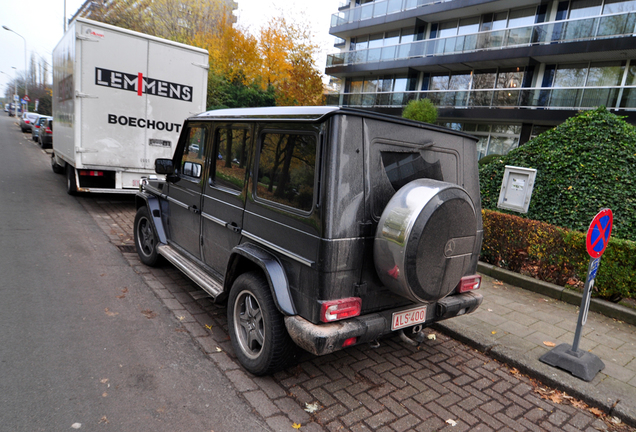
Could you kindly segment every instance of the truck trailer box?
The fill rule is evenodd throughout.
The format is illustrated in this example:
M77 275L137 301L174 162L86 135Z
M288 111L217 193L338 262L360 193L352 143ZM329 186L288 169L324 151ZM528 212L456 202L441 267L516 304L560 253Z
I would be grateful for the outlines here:
M86 19L78 18L70 24L69 29L53 51L53 115L54 119L52 164L54 171L67 174L67 192L134 193L139 187L141 176L155 175L154 162L156 158L171 158L185 119L206 109L208 54L205 50Z

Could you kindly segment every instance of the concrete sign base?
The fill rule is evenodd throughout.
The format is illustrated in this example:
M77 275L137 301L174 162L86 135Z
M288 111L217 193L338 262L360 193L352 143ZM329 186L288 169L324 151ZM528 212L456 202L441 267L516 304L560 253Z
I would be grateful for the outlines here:
M560 368L569 372L576 377L588 382L593 380L597 373L605 368L605 365L600 358L593 354L588 352L578 350L572 352L572 346L568 344L561 344L540 357L540 361L554 367Z

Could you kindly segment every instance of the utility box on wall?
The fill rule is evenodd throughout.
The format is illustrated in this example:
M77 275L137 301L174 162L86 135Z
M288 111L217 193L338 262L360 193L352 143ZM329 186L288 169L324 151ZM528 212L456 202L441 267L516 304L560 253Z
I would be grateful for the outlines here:
M529 206L536 176L536 169L511 166L506 165L497 207L522 213L527 213Z

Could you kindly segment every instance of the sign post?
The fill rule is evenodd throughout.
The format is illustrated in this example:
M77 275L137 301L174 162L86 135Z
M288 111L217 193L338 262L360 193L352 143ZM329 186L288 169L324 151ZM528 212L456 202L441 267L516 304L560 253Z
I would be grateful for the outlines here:
M601 258L608 244L613 223L613 212L609 209L603 209L593 219L586 236L586 249L591 258L588 267L588 273L585 284L573 344L561 344L540 357L541 361L551 366L560 368L570 372L575 376L586 381L591 381L600 370L604 369L605 365L600 358L591 353L579 350L582 328L586 323L591 299L591 295Z

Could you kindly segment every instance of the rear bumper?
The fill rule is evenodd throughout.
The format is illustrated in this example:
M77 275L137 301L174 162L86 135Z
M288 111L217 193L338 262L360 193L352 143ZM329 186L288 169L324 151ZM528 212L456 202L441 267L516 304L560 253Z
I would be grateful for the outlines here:
M373 341L384 335L391 333L392 314L423 305L414 304L407 307L374 313L328 324L314 324L297 315L285 317L285 324L289 334L296 344L307 351L317 355L324 355L340 350L345 340L356 337L356 344ZM483 296L475 292L469 292L462 294L450 296L436 302L427 303L426 321L422 326L427 326L439 321L470 313L477 309L483 300Z

